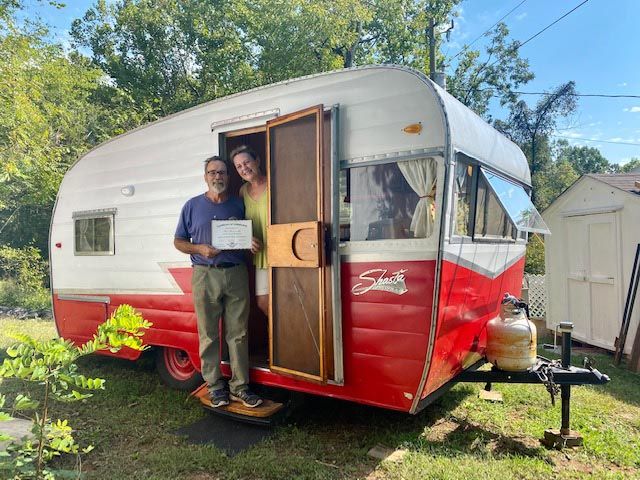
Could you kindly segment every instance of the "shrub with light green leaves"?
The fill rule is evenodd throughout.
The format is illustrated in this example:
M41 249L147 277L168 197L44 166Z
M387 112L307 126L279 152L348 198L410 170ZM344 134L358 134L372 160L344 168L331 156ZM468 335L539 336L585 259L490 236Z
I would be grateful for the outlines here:
M66 420L52 420L48 413L49 405L52 400L69 402L87 399L92 396L90 392L105 389L105 380L98 378L87 378L79 372L76 362L79 358L101 350L107 350L114 353L125 347L141 351L147 348L142 341L143 333L152 325L129 305L121 305L106 322L98 326L96 334L82 346L75 346L71 341L60 338L42 341L23 334L14 335L18 343L6 349L7 357L0 366L0 378L13 378L42 385L43 399L40 403L22 394L17 395L10 408L6 408L6 397L0 393L0 421L9 419L14 415L32 411L33 415L35 440L22 443L11 443L6 452L0 452L0 477L20 479L33 478L38 479L55 479L57 475L70 472L54 471L46 467L47 462L62 454L88 453L93 447L80 448L74 439L72 429ZM0 434L0 440L7 439L7 435Z

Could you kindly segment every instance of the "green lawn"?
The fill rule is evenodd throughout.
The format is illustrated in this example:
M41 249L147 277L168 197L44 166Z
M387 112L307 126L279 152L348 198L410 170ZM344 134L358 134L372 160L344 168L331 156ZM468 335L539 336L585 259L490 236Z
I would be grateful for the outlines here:
M614 366L609 356L599 354L597 367L613 379L605 387L574 387L572 391L572 427L584 436L585 446L580 449L560 451L543 449L538 442L545 428L558 428L560 421L560 401L553 408L543 386L515 385L495 385L494 389L503 393L504 403L488 403L478 398L479 384L460 384L421 414L412 416L312 396L296 410L288 423L278 427L271 438L232 458L211 446L192 446L172 432L201 418L206 413L184 393L170 390L160 383L148 358L136 363L101 357L86 359L80 365L84 374L106 378L106 389L83 403L55 404L54 417L67 418L77 430L77 438L82 445L93 444L96 448L83 458L82 469L87 479L274 479L338 479L345 478L394 479L473 479L640 478L640 376ZM4 333L9 329L17 329L44 337L56 335L52 322L0 320L0 349L11 343ZM409 451L399 463L381 462L367 456L368 450L378 444ZM22 389L16 382L5 381L0 388L11 396Z

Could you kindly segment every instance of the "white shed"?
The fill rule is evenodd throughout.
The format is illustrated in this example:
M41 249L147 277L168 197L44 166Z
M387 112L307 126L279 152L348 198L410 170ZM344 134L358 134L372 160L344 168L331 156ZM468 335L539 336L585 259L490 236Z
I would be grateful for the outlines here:
M562 321L570 320L574 325L574 338L592 345L612 350L620 328L637 246L640 238L640 174L589 174L581 177L544 211L543 218L553 234L545 238L545 254L547 294L547 309L546 326L552 330ZM640 319L640 299L636 299L624 352L630 353Z

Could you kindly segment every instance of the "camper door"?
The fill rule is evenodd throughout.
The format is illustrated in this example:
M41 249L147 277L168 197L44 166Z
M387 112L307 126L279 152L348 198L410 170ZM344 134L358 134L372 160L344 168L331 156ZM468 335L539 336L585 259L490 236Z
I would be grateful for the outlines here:
M270 203L268 234L268 258L270 270L270 312L269 329L270 369L281 374L323 383L331 376L333 365L331 274L325 246L326 230L330 224L330 203L325 192L330 181L330 165L325 167L324 158L329 156L330 112L326 114L321 105L271 120L267 124L267 168Z

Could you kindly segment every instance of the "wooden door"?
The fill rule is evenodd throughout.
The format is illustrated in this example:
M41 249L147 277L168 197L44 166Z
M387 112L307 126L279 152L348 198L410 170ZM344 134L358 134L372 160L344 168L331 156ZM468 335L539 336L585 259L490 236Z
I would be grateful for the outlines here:
M327 372L325 359L327 307L327 280L323 222L325 206L323 156L324 113L321 105L267 122L267 162L269 202L268 253L270 272L270 367L273 371L317 382L326 382Z

